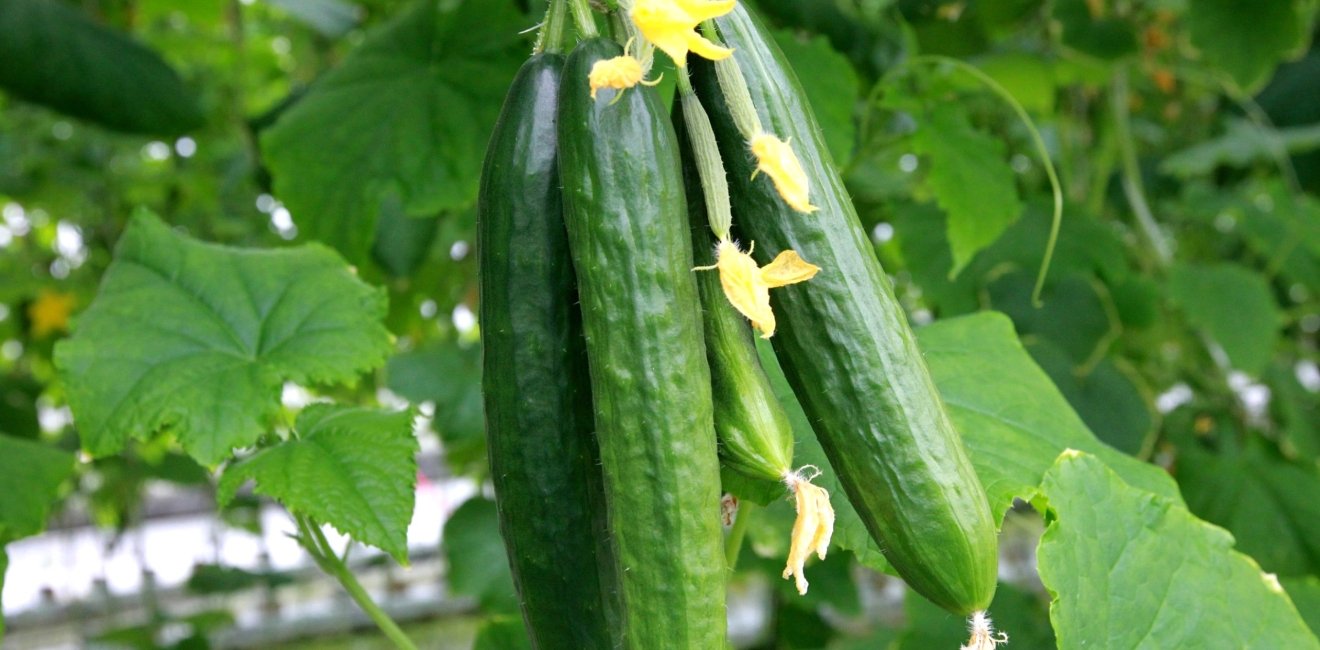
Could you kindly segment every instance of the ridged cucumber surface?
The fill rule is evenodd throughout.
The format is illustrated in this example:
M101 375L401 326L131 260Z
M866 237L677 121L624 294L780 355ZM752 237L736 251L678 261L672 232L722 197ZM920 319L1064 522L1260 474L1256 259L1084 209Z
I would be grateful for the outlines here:
M745 240L756 241L755 255L762 265L779 252L791 248L822 269L812 281L775 290L770 300L781 327L773 338L774 348L850 500L884 553L908 584L930 600L955 613L965 614L988 607L996 589L997 537L986 496L932 380L905 315L861 225L795 75L763 26L741 6L715 21L746 81L764 129L791 143L810 181L811 200L821 210L807 215L788 208L764 174L750 181L756 165L726 106L713 66L705 61L693 60L694 85L709 113L728 168L735 221Z
M613 563L596 561L604 526L604 492L596 457L589 378L574 276L563 218L559 178L556 118L564 56L544 53L528 59L513 82L487 152L478 203L478 252L480 275L480 319L483 343L483 379L488 449L501 527L523 613L534 647L549 650L564 648L604 649L614 647L606 605Z
M614 103L617 91L603 90L592 100L587 77L594 62L622 54L620 45L603 39L588 39L577 46L566 64L559 114L560 167L570 245L578 279L602 465L623 600L625 646L640 649L717 649L725 646L725 573L719 517L719 468L712 418L711 395L676 138L661 100L652 89L640 86L628 90Z

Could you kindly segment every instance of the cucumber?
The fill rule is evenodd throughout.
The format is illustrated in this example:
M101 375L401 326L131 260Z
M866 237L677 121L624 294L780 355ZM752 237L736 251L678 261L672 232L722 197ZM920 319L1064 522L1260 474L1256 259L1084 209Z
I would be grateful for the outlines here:
M593 101L587 78L594 62L622 54L620 45L596 37L581 42L568 59L561 91L558 128L566 227L578 282L596 415L595 420L624 609L622 617L625 647L653 649L720 649L725 643L725 567L721 547L719 471L710 392L677 143L664 106L653 88L637 87L623 91L601 89Z
M760 363L749 322L727 301L717 272L697 272L697 282L702 309L707 358L711 372L715 427L719 444L719 455L725 466L749 478L781 482L791 470L794 440L787 414L779 403ZM715 243L711 230L700 178L689 139L682 108L676 105L671 112L682 155L683 173L692 238L695 264L700 267L715 265Z
M613 648L606 606L608 571L598 573L596 546L604 522L603 489L596 457L587 363L558 181L556 115L564 56L545 52L529 58L513 81L487 152L477 204L480 309L483 346L483 384L488 450L502 533L529 634L535 648Z
M771 341L851 503L895 569L920 594L952 612L964 615L987 608L994 596L997 570L997 537L986 496L930 376L905 315L860 223L796 78L763 26L741 6L715 21L726 45L736 50L732 59L742 73L765 130L791 142L806 172L817 212L803 215L787 206L764 175L751 180L756 165L728 110L713 65L693 60L693 83L709 113L729 172L735 221L745 238L756 241L757 261L764 264L772 253L792 248L822 269L812 281L775 290L770 298L781 328Z

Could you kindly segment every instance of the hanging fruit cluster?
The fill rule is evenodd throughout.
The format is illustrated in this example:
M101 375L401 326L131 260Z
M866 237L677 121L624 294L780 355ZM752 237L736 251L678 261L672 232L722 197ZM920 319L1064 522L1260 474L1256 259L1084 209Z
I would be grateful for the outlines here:
M606 3L613 38L600 37L587 0L552 0L535 52L514 81L488 150L479 201L479 242L485 394L490 458L504 537L530 635L538 648L724 648L726 560L722 551L720 468L782 483L798 509L783 577L807 592L805 564L812 553L824 559L835 521L829 493L810 482L821 471L835 471L868 530L899 574L924 597L974 621L970 649L999 645L984 614L996 590L997 538L987 499L933 384L904 313L864 234L797 80L759 22L733 0L619 0ZM831 468L793 467L793 433L758 359L753 331L771 341L830 461ZM671 112L651 85L656 49L677 67L678 98ZM565 58L569 15L582 38Z

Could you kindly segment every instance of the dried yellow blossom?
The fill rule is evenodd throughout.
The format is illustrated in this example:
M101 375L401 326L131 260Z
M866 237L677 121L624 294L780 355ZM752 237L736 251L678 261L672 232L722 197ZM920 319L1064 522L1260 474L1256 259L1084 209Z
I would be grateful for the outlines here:
M770 339L776 328L776 321L769 302L769 289L809 280L819 271L819 267L806 262L793 250L782 251L771 263L759 268L751 255L754 245L746 252L741 251L736 244L726 239L719 243L716 250L716 265L696 268L696 270L718 269L722 287L726 297L737 310L751 321L752 325L762 333L762 338Z
M813 484L803 473L806 468L797 472L791 473L785 478L785 482L794 494L797 516L793 527L787 563L782 575L784 579L794 578L799 595L808 591L808 582L805 577L804 566L808 557L814 553L821 559L825 559L833 530L835 517L827 491Z
M589 74L590 94L591 98L595 100L597 91L602 88L610 88L618 90L624 90L632 87L639 83L649 86L653 86L659 83L659 79L649 81L644 79L644 71L641 62L632 56L627 54L595 62Z
M644 37L668 55L680 69L685 68L688 51L711 60L718 60L731 56L732 50L717 45L701 36L694 31L701 22L727 14L736 6L736 0L636 0L630 13L630 18Z
M756 173L764 172L771 178L777 191L788 205L799 212L810 213L819 209L809 202L809 183L805 171L789 143L767 133L760 133L753 138L750 145L758 164Z
M46 289L41 291L35 300L27 306L27 313L29 318L32 337L39 339L56 332L67 331L69 322L75 303L74 295Z
M1000 632L996 634L993 628L991 620L984 611L978 611L973 614L969 622L971 636L967 644L960 647L960 650L994 650L999 645L1008 643L1007 634Z

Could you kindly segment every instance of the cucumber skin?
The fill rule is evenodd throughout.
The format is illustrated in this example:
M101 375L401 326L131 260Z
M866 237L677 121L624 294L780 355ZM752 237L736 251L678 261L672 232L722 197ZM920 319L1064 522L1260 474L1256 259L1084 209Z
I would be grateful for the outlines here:
M811 182L811 199L821 210L811 214L797 213L784 204L765 175L749 181L756 164L728 114L712 64L693 60L693 83L710 114L729 173L734 214L744 236L757 243L755 254L761 264L782 250L793 249L823 270L811 281L774 290L771 301L780 325L771 342L850 500L881 549L906 582L926 598L962 616L986 608L994 597L997 573L997 536L986 495L932 380L902 308L862 228L796 78L766 30L740 6L715 22L745 77L765 130L791 142Z
M724 293L717 270L698 271L697 280L702 310L707 357L711 373L715 428L724 465L750 478L780 482L791 468L794 441L791 425L760 363L750 324L729 302ZM676 95L671 115L680 148L696 266L709 266L715 263L715 240L709 225L699 174L688 138L680 97Z
M589 97L588 74L594 61L621 55L622 47L602 38L582 41L568 58L560 98L559 124L560 166L570 247L578 279L609 517L622 594L625 647L651 650L722 649L726 636L725 569L719 520L720 480L710 390L676 138L663 105L653 89L640 86L628 90L611 106L616 91L604 90L594 101Z
M598 572L597 547L603 543L604 499L596 456L586 358L558 179L555 120L564 56L540 53L527 61L513 81L489 145L483 171L477 212L480 307L483 347L483 384L488 450L502 534L533 648L614 648L606 601L612 562Z

